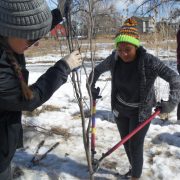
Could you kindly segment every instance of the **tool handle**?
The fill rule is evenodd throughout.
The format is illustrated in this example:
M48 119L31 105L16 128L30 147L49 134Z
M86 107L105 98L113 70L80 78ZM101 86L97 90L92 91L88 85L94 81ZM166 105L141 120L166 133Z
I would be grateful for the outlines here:
M156 116L160 114L160 109L156 109L154 113L146 120L140 124L131 132L126 136L118 143L114 146L108 151L102 155L102 156L99 160L99 162L103 160L103 159L109 155L122 145L126 142L133 136L138 132L146 125L152 121Z

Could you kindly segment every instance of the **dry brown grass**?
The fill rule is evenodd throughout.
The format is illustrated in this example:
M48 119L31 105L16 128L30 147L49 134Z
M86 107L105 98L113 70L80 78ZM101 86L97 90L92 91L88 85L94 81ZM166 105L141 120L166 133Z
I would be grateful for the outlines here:
M112 78L110 76L109 78L103 79L99 78L98 81L105 81L103 82L111 81Z
M175 37L170 37L168 40L165 36L164 38L159 32L157 35L157 46L155 43L155 36L154 34L142 35L140 37L141 42L142 42L146 43L143 45L147 48L153 49L157 47L156 46L159 48L163 49L167 49L168 46L169 49L173 49L175 50L177 45L175 41L176 41ZM174 41L174 42L172 41L173 39Z
M43 105L41 109L36 109L33 111L32 112L28 111L24 111L23 114L24 115L28 117L38 116L42 113L46 112L47 111L51 112L54 111L60 111L60 108L56 106L50 105Z
M71 136L71 134L70 134L68 129L64 128L57 126L59 127L51 127L51 132L54 134L63 136L65 139L66 140L68 140Z
M43 39L39 41L39 45L37 46L33 46L28 49L25 54L27 58L28 57L32 57L45 55L50 54L64 54L68 53L67 42L63 40L62 41L53 39ZM93 40L93 49L94 51L97 50L96 43L113 43L113 41L112 39L102 38L104 39L99 39ZM81 48L81 52L86 52L88 48L89 44L89 41L87 40L79 40L79 43ZM75 40L74 42L76 42Z
M117 162L113 161L104 161L106 162L102 163L102 167L103 166L108 169L116 169L117 165Z
M39 46L33 46L26 51L26 57L30 57L39 56L50 54L61 54L63 55L68 53L67 42L66 40L47 39L43 39L39 41ZM97 43L113 43L107 47L106 48L108 50L113 49L114 47L114 35L102 35L92 40L93 44L93 51L98 51L102 49L104 49L104 47L100 46L97 46ZM146 43L143 45L147 48L149 48L153 49L156 47L155 42L155 38L154 34L150 34L146 35L142 34L140 38L141 42L142 42ZM157 45L158 47L163 49L167 49L167 45L170 49L176 49L176 43L171 41L168 42L168 46L167 43L166 38L164 38L161 34L157 34L157 40L158 44ZM86 52L89 48L89 43L88 39L78 40L79 44L81 48L81 52ZM175 41L175 37L171 37L170 39ZM73 41L76 42L76 40Z
M169 119L169 113L162 113L164 114L159 114L160 119L165 121Z
M72 115L73 119L77 119L81 118L81 115L79 111L77 112L76 112L73 114ZM85 118L89 118L90 116L90 111L86 109L84 111Z
M61 41L53 39L41 39L38 46L33 46L28 49L25 53L26 57L32 57L45 55L50 54L56 54L67 53L59 47L66 46L67 46L67 45L66 41Z

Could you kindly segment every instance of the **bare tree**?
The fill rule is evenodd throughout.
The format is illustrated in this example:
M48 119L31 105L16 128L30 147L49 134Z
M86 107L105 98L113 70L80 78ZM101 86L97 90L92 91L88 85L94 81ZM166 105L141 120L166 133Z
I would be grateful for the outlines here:
M179 8L175 8L175 9L171 11L170 18L172 19L176 19L180 18L180 9ZM180 21L180 20L179 19L179 21Z
M91 2L92 12L89 11L89 4L88 0L75 0L75 4L73 9L74 19L78 19L78 22L82 24L83 24L84 28L85 26L88 34L88 37L90 37L90 29L88 28L91 20L92 22L92 32L94 37L96 33L95 26L96 25L97 25L97 20L100 15L102 17L102 21L98 22L98 23L102 23L103 21L103 15L106 16L112 16L116 11L114 7L113 2L108 0L91 0ZM92 18L90 18L90 13L92 16Z
M69 10L66 16L66 23L65 23L67 34L67 38L69 50L72 53L73 49L77 49L81 50L80 47L78 40L73 38L74 34L76 37L76 33L72 24L72 20L73 20L75 14L81 12L79 13L84 13L84 16L88 22L89 34L89 48L91 55L91 61L92 69L94 69L94 57L92 43L92 38L94 21L93 16L93 6L97 3L101 1L102 0L95 0L97 1L91 0L75 1L69 0ZM83 140L86 156L89 172L89 176L91 180L95 179L94 178L94 174L92 164L91 151L89 133L90 133L91 121L91 116L89 119L88 123L86 122L85 115L84 101L81 88L81 74L77 71L76 71L72 73L72 79L75 95L80 111L81 118L82 122L82 128ZM88 82L87 88L88 86L88 90L90 97L90 109L93 109L92 108L92 96L90 88L91 85ZM88 78L88 74L87 74L85 66L83 66L87 78ZM82 6L86 7L83 10ZM92 112L91 110L89 111Z
M163 6L166 5L171 4L173 6L175 4L180 2L180 0L144 0L136 9L134 12L135 15L138 11L139 11L141 7L145 7L143 12L139 13L143 16L144 16L154 11L154 9L158 9L158 8ZM132 0L133 3L137 2L137 0Z

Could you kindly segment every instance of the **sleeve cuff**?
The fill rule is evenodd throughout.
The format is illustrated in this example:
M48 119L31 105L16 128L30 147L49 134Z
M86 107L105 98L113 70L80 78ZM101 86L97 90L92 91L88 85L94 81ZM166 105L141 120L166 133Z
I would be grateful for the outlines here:
M69 74L71 73L71 70L68 64L62 59L58 61L55 65L56 67L63 66L64 69L65 67L65 69L68 75Z

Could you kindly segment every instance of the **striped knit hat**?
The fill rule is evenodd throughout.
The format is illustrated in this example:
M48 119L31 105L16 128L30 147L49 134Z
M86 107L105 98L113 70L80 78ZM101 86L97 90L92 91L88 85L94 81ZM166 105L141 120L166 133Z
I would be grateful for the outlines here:
M136 20L132 18L130 18L125 21L123 26L121 27L119 35L115 38L116 48L118 44L118 43L125 42L132 44L138 47L140 46L139 36L138 31L137 27L136 29L137 24Z

